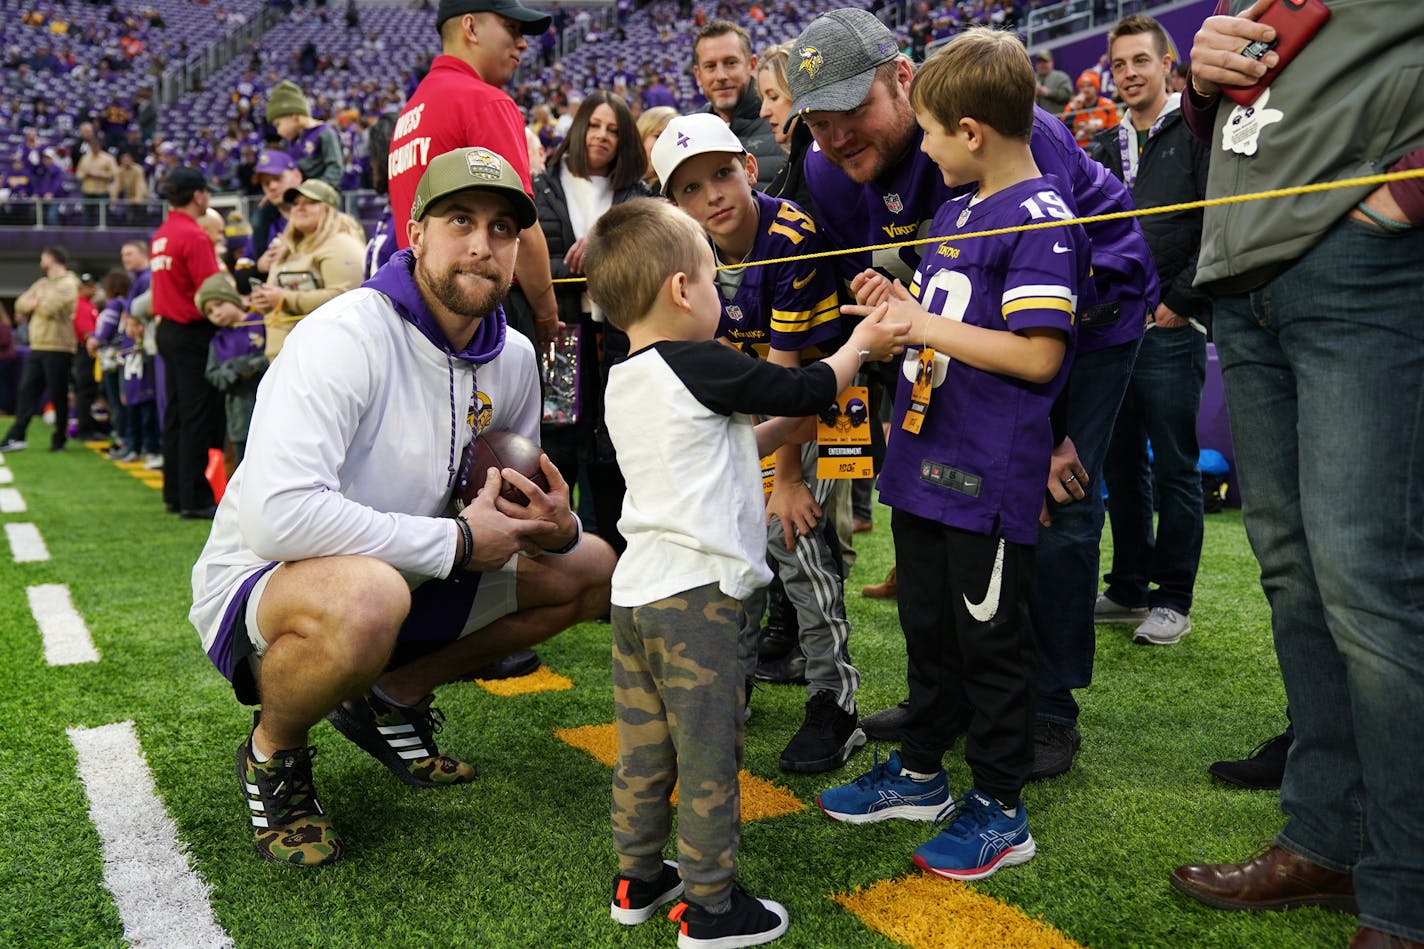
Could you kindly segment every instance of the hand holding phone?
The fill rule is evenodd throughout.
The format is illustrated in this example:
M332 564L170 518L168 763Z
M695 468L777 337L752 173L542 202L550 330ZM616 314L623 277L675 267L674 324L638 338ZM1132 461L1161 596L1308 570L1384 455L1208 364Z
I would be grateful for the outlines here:
M1215 16L1208 18L1195 36L1191 56L1193 86L1201 93L1209 96L1219 92L1246 106L1253 102L1329 19L1330 11L1320 0L1259 0L1238 16Z

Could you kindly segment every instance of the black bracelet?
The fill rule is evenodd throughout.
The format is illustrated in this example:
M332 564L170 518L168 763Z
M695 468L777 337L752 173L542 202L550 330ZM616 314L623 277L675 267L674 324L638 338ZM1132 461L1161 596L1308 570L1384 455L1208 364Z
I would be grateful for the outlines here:
M456 522L463 540L463 553L457 557L453 567L452 572L466 569L473 556L473 541L472 530L468 523L461 517L457 515L453 518Z

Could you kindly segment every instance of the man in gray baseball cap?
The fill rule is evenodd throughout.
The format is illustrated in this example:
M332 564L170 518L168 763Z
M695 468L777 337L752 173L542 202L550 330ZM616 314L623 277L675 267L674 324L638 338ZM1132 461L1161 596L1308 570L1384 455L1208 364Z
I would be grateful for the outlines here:
M871 91L875 68L895 60L900 54L894 34L870 11L854 8L845 8L831 11L813 21L795 41L788 67L788 81L794 101L793 114L804 115L813 111L843 112L857 108Z

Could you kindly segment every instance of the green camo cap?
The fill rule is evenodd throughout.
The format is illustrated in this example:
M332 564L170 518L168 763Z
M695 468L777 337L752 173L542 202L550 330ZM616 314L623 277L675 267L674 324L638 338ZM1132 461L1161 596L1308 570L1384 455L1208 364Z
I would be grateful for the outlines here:
M465 147L438 156L430 162L420 180L411 209L411 219L420 221L432 205L442 198L467 189L479 189L499 192L509 200L520 228L525 229L537 223L537 210L531 197L526 193L518 172L502 157L489 149L481 147Z

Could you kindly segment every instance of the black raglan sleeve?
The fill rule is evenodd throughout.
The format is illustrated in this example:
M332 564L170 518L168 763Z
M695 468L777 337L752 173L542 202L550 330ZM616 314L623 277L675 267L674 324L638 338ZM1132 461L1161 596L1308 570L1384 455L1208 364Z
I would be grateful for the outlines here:
M657 344L660 355L697 400L712 411L727 415L735 412L773 416L796 417L816 414L836 398L835 371L820 361L801 368L790 368L773 365L712 341L702 342L667 342Z

